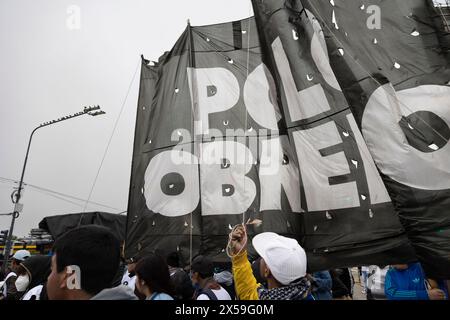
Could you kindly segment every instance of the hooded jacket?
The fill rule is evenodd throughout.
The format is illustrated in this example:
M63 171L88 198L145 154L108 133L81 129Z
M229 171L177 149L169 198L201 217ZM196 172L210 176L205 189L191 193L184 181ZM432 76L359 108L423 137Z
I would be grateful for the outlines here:
M29 286L28 284L27 290L28 290L37 286L45 283L51 271L51 256L37 255L36 256L32 256L20 264L26 271L29 277L30 281Z

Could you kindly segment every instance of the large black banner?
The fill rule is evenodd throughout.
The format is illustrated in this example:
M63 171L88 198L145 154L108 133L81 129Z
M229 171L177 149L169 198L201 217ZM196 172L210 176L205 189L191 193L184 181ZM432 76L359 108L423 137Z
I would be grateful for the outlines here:
M305 211L302 217L305 226L303 244L307 250L310 267L321 269L333 267L376 263L387 264L397 261L407 261L414 256L384 185L376 168L353 115L330 65L322 28L315 17L304 9L300 2L279 0L265 1L252 1L265 61L275 76L284 117L291 143L295 148L300 170L301 196Z
M280 7L254 2L258 27L253 18L235 22L201 27L188 27L171 51L167 53L155 64L143 59L128 213L126 252L128 258L147 251L180 252L186 262L200 252L212 256L219 261L227 260L225 249L231 226L247 221L250 235L261 232L270 231L297 238L308 252L309 268L313 271L364 264L384 264L409 261L414 257L384 185L352 114L331 69L320 27L316 21L300 22L296 8L286 8L283 0Z
M128 213L126 254L129 258L143 251L178 251L186 261L200 252L213 256L218 261L228 261L225 249L231 227L242 222L253 222L248 225L250 234L269 230L295 237L302 235L300 192L298 167L286 133L279 133L278 123L281 119L274 81L266 66L262 62L254 18L202 27L188 27L171 51L167 53L155 64L143 59Z
M320 21L325 37L331 64L371 153L381 173L397 212L420 261L429 277L450 279L450 143L450 80L449 57L443 45L444 38L448 38L448 31L435 29L442 23L433 23L433 18L440 19L429 5L431 1L422 0L360 1L357 5L352 1L317 1L301 0L306 10L301 19L313 18Z

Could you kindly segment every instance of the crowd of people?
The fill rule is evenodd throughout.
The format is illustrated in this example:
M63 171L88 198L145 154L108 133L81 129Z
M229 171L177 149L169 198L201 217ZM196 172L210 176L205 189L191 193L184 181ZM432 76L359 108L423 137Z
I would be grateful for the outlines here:
M307 273L307 255L297 241L274 233L266 232L255 236L251 242L260 258L249 261L247 234L244 225L233 228L228 246L231 259L229 264L219 266L207 256L200 255L194 258L188 267L183 268L177 251L163 257L155 252L139 255L125 262L121 254L121 245L113 233L104 227L89 225L70 230L56 240L51 255L31 255L27 250L19 250L13 255L8 271L0 283L0 300L7 300L236 300L351 300L353 296L354 281L351 269L343 268L311 273ZM448 283L427 278L419 263L382 267L372 266L360 268L363 290L368 299L407 300L448 300Z

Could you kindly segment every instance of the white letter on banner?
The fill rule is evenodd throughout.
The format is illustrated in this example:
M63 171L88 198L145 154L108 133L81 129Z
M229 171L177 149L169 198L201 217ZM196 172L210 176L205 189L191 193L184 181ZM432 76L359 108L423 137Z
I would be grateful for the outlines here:
M275 83L270 72L264 64L260 64L248 77L244 86L244 101L248 112L252 118L254 120L261 126L273 130L278 130L278 126L277 123L281 116L277 103L277 98L275 88Z
M188 152L176 150L162 152L153 157L146 170L145 175L144 195L148 209L152 211L168 217L173 217L185 215L192 212L197 208L199 200L198 163L197 157ZM163 192L161 188L161 181L167 174L175 174L183 179L184 184L181 194L169 195ZM174 164L171 160L176 158L189 159L178 164ZM175 182L179 183L179 179ZM172 183L172 188L175 187Z
M260 211L273 210L281 210L281 189L283 188L290 205L293 212L302 212L300 200L300 186L299 182L298 169L292 159L287 164L283 164L283 152L280 141L282 139L287 140L286 136L267 140L261 140L261 151L259 177L261 188L261 198Z
M209 114L220 112L230 109L235 106L239 99L240 95L240 89L238 81L232 72L224 68L201 68L197 69L191 68L187 69L192 102L196 113L197 118L199 114L199 119L203 128L201 134L208 134L209 126ZM196 102L198 102L198 107L194 106Z
M347 119L349 123L355 139L361 154L363 162L370 196L371 204L377 204L382 203L391 202L390 197L376 167L373 159L364 140L360 131L352 114L348 114Z
M351 173L348 162L343 151L323 158L319 150L342 143L340 135L334 122L330 122L314 128L293 133L302 179L305 186L305 194L309 211L320 211L356 207L360 205L359 197L356 182L351 182L330 186L328 178ZM322 86L317 84L298 92L292 74L287 57L279 37L273 42L272 47L278 70L281 77L292 122L307 119L327 111L331 109Z
M314 33L311 40L311 54L314 61L317 67L322 75L324 79L330 86L339 91L341 91L341 88L331 67L327 47L326 42L323 31L318 19L307 9L307 15L314 30Z
M288 59L285 52L281 41L279 37L277 37L272 44L272 48L278 71L280 75L284 90L291 119L292 122L307 119L330 110L330 107L323 89L321 85L317 84L298 92L291 70Z
M329 122L314 128L293 132L293 136L296 147L302 179L304 185L308 208L309 212L340 209L356 207L360 207L359 197L356 182L350 182L337 185L329 185L329 178L350 173L348 162L343 151L342 152L324 157L320 154L319 150L342 143L338 130L334 122Z
M201 163L200 167L202 215L240 214L246 211L251 205L256 195L256 187L253 181L245 175L252 169L253 157L249 149L242 144L231 141L213 141L215 142L201 144Z
M417 189L434 190L441 190L450 189L450 146L448 142L440 149L429 153L421 152L409 144L399 124L402 116L406 117L417 111L427 111L432 112L441 118L450 127L450 87L434 85L425 85L396 92L390 83L377 89L371 96L363 114L362 125L362 131L368 146L380 170L386 175L398 182Z

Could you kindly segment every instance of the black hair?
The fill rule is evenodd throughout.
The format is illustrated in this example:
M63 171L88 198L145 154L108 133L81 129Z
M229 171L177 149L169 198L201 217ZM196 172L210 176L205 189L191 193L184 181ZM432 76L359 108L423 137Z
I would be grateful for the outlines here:
M214 265L212 259L206 256L200 255L199 255L194 258L192 262L191 267L192 272L198 272L199 276L203 279L205 279L213 277L214 273Z
M254 261L253 262L251 265L252 271L254 276L258 283L263 284L261 285L266 286L266 280L261 274L260 270L261 260L262 258L260 257Z
M28 258L22 262L20 266L24 269L29 276L30 282L28 288L32 288L36 286L44 283L47 279L51 271L51 257L46 255L35 255Z
M153 253L149 253L146 257L140 259L135 268L135 272L139 279L139 280L143 280L153 293L155 292L160 293L165 293L173 296L173 288L172 283L170 277L168 266L162 257Z
M56 255L56 264L58 273L62 272L68 266L75 265L79 267L81 272L80 278L81 282L81 289L90 294L96 294L106 288L110 288L119 266L120 258L120 242L110 230L104 227L95 225L88 225L73 229L65 233L55 241L54 247L54 251Z
M200 277L200 278L205 279L206 279L210 278L214 276L214 272L212 271L213 272L208 272L206 273L202 272L198 272L198 273Z
M180 261L179 256L177 252L172 252L167 255L166 260L167 264L172 267L179 268L180 266L179 259Z

